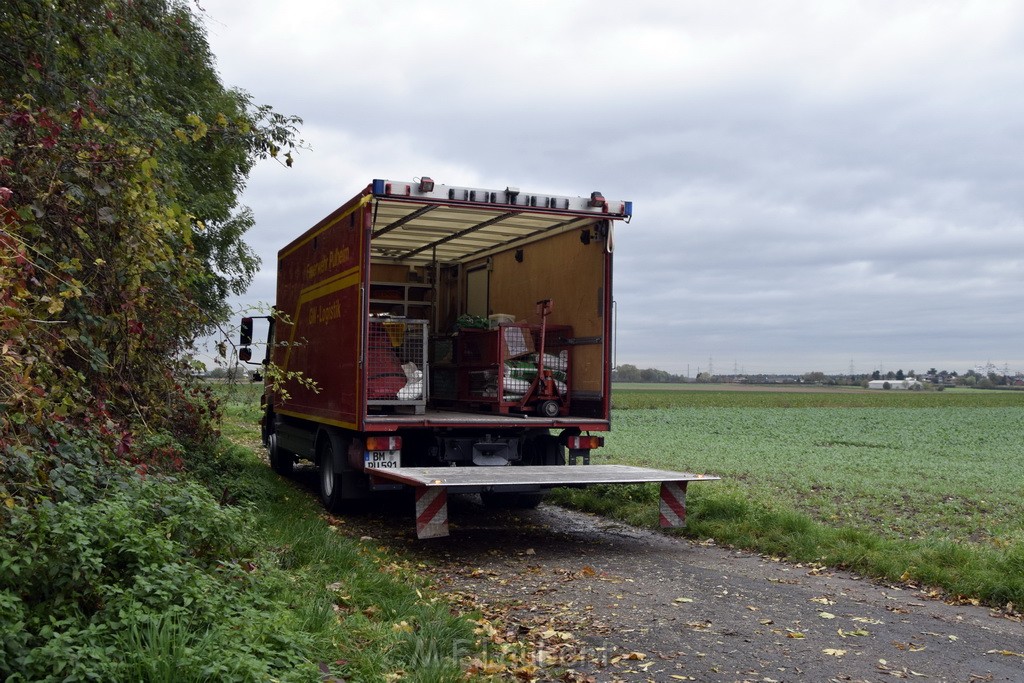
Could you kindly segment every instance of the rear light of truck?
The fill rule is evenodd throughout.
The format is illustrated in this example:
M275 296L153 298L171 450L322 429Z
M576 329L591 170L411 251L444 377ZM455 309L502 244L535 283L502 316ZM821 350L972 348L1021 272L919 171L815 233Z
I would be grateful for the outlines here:
M588 450L604 446L604 438L596 436L568 436L567 443L568 448L576 450Z
M365 444L366 451L387 451L400 450L402 441L401 437L397 436L383 436L379 437L367 437Z

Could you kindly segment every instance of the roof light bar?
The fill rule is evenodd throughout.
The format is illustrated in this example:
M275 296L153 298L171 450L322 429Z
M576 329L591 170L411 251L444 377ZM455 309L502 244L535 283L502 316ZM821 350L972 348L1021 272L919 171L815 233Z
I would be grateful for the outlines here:
M483 204L524 207L546 210L584 214L602 213L612 217L630 218L632 214L632 202L607 200L600 191L591 192L589 196L577 197L525 193L513 185L499 191L468 187L441 185L426 175L415 181L374 180L370 188L374 197L415 200L419 198L440 199L454 203Z

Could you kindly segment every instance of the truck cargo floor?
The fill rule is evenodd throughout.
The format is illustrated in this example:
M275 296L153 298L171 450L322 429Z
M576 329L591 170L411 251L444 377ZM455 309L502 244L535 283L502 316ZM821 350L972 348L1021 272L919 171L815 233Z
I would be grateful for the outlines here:
M584 430L591 429L607 428L608 421L595 418L563 417L550 418L533 416L523 414L506 414L483 412L472 412L443 409L427 408L423 414L371 414L366 416L365 421L367 427L382 425L415 426L419 427L464 425L469 426L500 426L507 427L517 425L541 428L555 428L578 427Z

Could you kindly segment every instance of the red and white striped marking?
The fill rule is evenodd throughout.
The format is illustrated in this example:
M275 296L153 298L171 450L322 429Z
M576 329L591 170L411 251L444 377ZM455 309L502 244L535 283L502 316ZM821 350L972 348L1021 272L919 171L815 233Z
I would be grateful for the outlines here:
M417 535L419 539L449 536L447 501L447 487L429 487L421 486L416 489L416 523Z
M663 482L661 487L660 500L660 526L665 527L681 527L685 525L686 511L685 501L687 484L686 480L678 482Z

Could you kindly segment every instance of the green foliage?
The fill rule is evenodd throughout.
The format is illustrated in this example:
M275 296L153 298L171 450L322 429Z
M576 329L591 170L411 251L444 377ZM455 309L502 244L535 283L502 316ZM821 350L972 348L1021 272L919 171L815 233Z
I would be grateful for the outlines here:
M0 632L11 635L0 642L0 678L7 680L246 680L317 681L324 665L350 680L383 680L386 674L406 672L416 680L461 681L460 657L473 647L472 627L427 593L426 586L384 553L338 534L311 499L274 474L248 450L222 443L215 451L191 450L184 453L182 475L142 474L127 466L108 467L104 493L86 502L63 501L31 508L15 507L0 531ZM173 446L167 440L152 440L151 448Z
M276 559L259 548L258 537L248 533L247 509L222 507L200 486L166 477L143 477L128 471L100 499L84 505L66 501L32 510L16 508L0 535L0 598L4 633L18 633L0 648L0 671L11 680L136 680L174 673L176 680L248 679L276 676L311 681L316 670L306 655L308 639L298 618L277 597L287 580L276 567Z
M0 255L0 451L10 457L36 461L0 481L0 499L13 505L34 505L47 496L48 473L62 461L56 450L68 437L94 441L82 451L109 451L105 458L139 458L138 435L167 433L182 445L212 439L216 405L188 382L186 357L194 341L225 314L224 296L244 289L258 264L240 238L253 219L236 198L254 161L293 146L296 120L253 105L247 94L224 88L216 76L203 29L185 3L174 0L136 2L15 0L0 7L0 25L6 38L0 51Z
M219 83L202 28L187 4L176 0L11 0L0 7L0 203L0 633L0 676L10 680L136 680L175 676L176 680L295 678L309 680L319 675L305 654L307 638L298 617L275 597L288 582L249 532L246 510L220 506L219 501L258 499L259 493L236 481L217 498L180 478L189 456L233 463L216 449L219 405L208 389L187 380L191 345L225 314L224 296L244 289L258 263L241 239L253 216L236 201L254 161L293 147L296 119L282 116Z
M216 437L217 404L205 390L188 382L187 356L196 338L210 329L225 312L224 296L244 289L258 264L241 239L253 217L236 200L254 161L293 146L296 120L253 105L247 94L225 88L218 80L202 27L185 2L154 0L139 2L15 0L0 7L0 25L6 38L0 46L0 267L0 452L4 457L0 494L3 510L35 506L47 500L86 497L103 477L96 466L120 460L146 468L155 465L174 468L180 449L206 444ZM166 436L172 444L149 449L144 441ZM83 481L70 483L67 472L81 473Z

